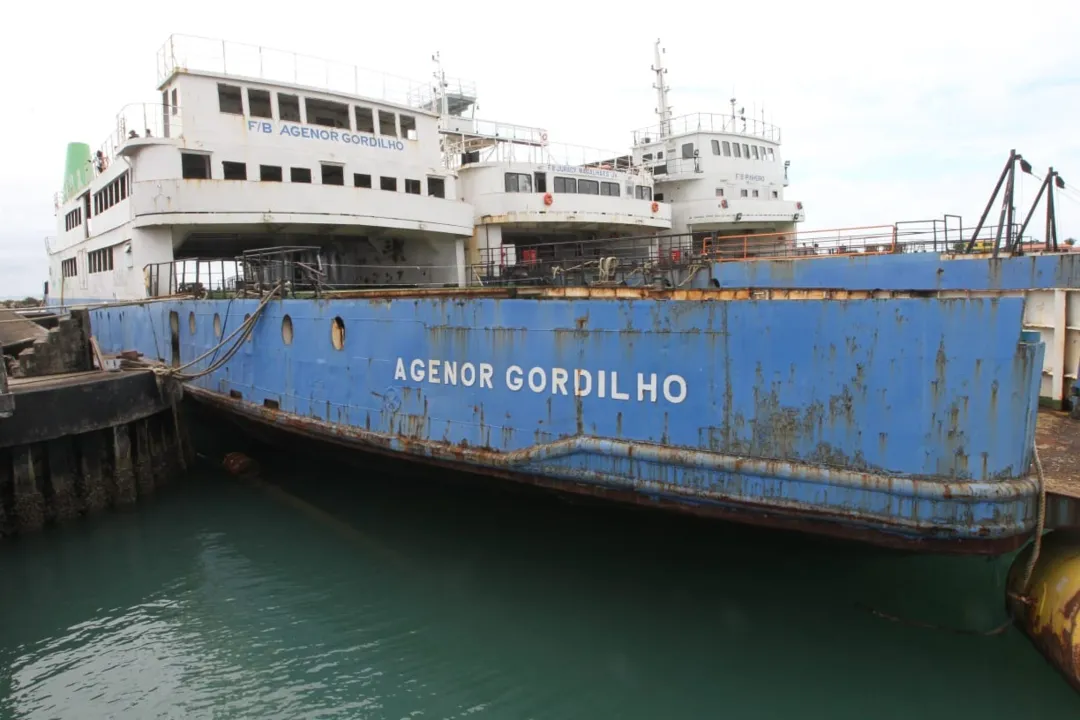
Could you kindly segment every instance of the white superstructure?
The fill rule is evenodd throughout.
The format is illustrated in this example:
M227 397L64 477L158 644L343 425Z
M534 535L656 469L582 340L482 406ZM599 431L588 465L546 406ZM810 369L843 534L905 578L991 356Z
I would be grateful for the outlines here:
M206 285L226 289L254 277L233 260L264 248L290 248L295 260L327 290L379 286L451 286L520 280L558 282L560 274L585 268L601 281L643 280L654 270L698 258L723 236L778 232L783 243L802 217L801 204L782 199L787 173L779 155L779 130L737 116L702 115L671 118L657 50L658 127L635 133L632 154L550 143L544 129L475 119L476 89L471 83L447 79L439 68L432 82L418 82L267 48L187 36L171 36L158 53L158 103L126 106L102 146L70 145L64 188L56 200L58 232L50 244L49 302L69 303L133 299ZM219 277L188 277L176 261L221 259ZM269 281L259 270L254 281Z
M234 258L245 250L282 245L322 248L327 285L414 284L463 284L465 239L473 234L473 210L457 196L456 178L442 162L437 114L428 108L423 84L252 46L173 35L158 54L160 104L128 106L117 117L114 130L92 158L93 178L85 188L67 187L57 203L58 235L50 246L50 300L69 302L146 297L150 266L185 258Z
M805 219L802 203L785 199L784 191L788 184L787 163L782 160L780 149L780 129L759 119L747 116L732 98L730 114L696 113L672 117L660 42L656 41L654 67L659 123L633 133L633 162L650 169L655 179L655 198L672 206L672 232L705 237L713 235L721 245L723 236L774 235L777 242L789 242L797 224Z

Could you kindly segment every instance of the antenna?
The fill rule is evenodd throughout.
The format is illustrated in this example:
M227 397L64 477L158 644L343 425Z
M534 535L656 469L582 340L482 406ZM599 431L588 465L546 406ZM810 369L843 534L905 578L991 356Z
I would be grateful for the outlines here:
M436 81L436 97L439 101L439 111L444 129L447 125L449 114L449 107L447 91L447 84L444 71L441 64L441 54L437 50L432 56L432 61L436 64L436 69L433 75Z
M658 104L656 110L660 118L660 127L659 134L660 138L667 137L670 133L671 108L668 103L668 92L670 88L665 83L665 76L667 71L662 64L662 54L667 51L661 47L659 38L654 44L654 65L650 68L656 74L656 80L653 86L657 91Z

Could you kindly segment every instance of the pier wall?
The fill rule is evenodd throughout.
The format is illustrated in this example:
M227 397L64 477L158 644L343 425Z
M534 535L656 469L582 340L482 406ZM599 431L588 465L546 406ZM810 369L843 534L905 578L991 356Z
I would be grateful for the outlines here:
M171 479L192 456L177 403L181 396L178 384L160 381L150 371L108 372L94 368L90 340L90 319L87 311L75 311L4 363L15 372L2 383L3 413L0 417L0 536L40 529L47 523L63 521L111 507L129 505Z

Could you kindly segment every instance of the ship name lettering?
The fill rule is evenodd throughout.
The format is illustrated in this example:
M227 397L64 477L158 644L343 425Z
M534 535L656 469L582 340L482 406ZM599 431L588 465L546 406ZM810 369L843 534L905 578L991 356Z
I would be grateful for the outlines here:
M402 151L406 148L402 140L370 135L353 133L346 130L342 130L307 126L288 123L281 123L276 135L298 138L319 140L391 150ZM247 127L249 132L264 134L274 134L274 124L266 121L248 120Z
M683 403L687 396L687 382L681 375L638 372L628 378L628 373L620 375L619 371L535 367L525 368L518 365L510 365L498 376L505 388L513 392L527 390L535 394L546 394L582 397L592 396L615 400L657 403L660 399L672 404ZM421 383L494 389L495 367L491 364L417 358L409 360L399 357L395 364L394 380Z

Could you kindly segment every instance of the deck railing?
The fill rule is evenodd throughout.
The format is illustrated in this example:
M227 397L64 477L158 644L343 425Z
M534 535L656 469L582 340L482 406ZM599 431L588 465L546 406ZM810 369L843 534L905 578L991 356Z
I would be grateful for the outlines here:
M311 87L327 91L371 98L421 108L430 100L427 83L364 68L354 65L288 51L213 38L173 34L158 51L158 83L162 83L176 71L196 71Z
M116 157L120 148L132 140L159 138L174 139L182 137L182 118L179 107L154 103L132 103L124 106L117 112L113 129L98 149L105 162L102 166L98 155L91 159L97 173L103 172Z
M148 296L157 297L178 294L221 297L264 292L284 281L285 295L321 295L334 291L364 289L454 287L462 269L468 286L582 286L611 285L686 287L713 263L777 259L806 261L872 255L919 253L962 253L973 230L937 220L899 222L895 224L784 233L733 235L702 233L601 238L553 242L517 242L469 249L464 269L456 265L361 265L334 262L331 274L318 247L279 247L247 252L234 259L188 259L146 266ZM975 251L986 254L992 249L993 232L982 232ZM356 277L396 277L392 282L361 282ZM424 277L422 283L409 280Z
M696 132L720 132L751 136L777 143L781 143L781 131L779 127L751 117L737 116L730 114L706 113L693 113L673 118L665 123L651 126L633 132L633 142L634 146L645 143L661 141L664 137Z

